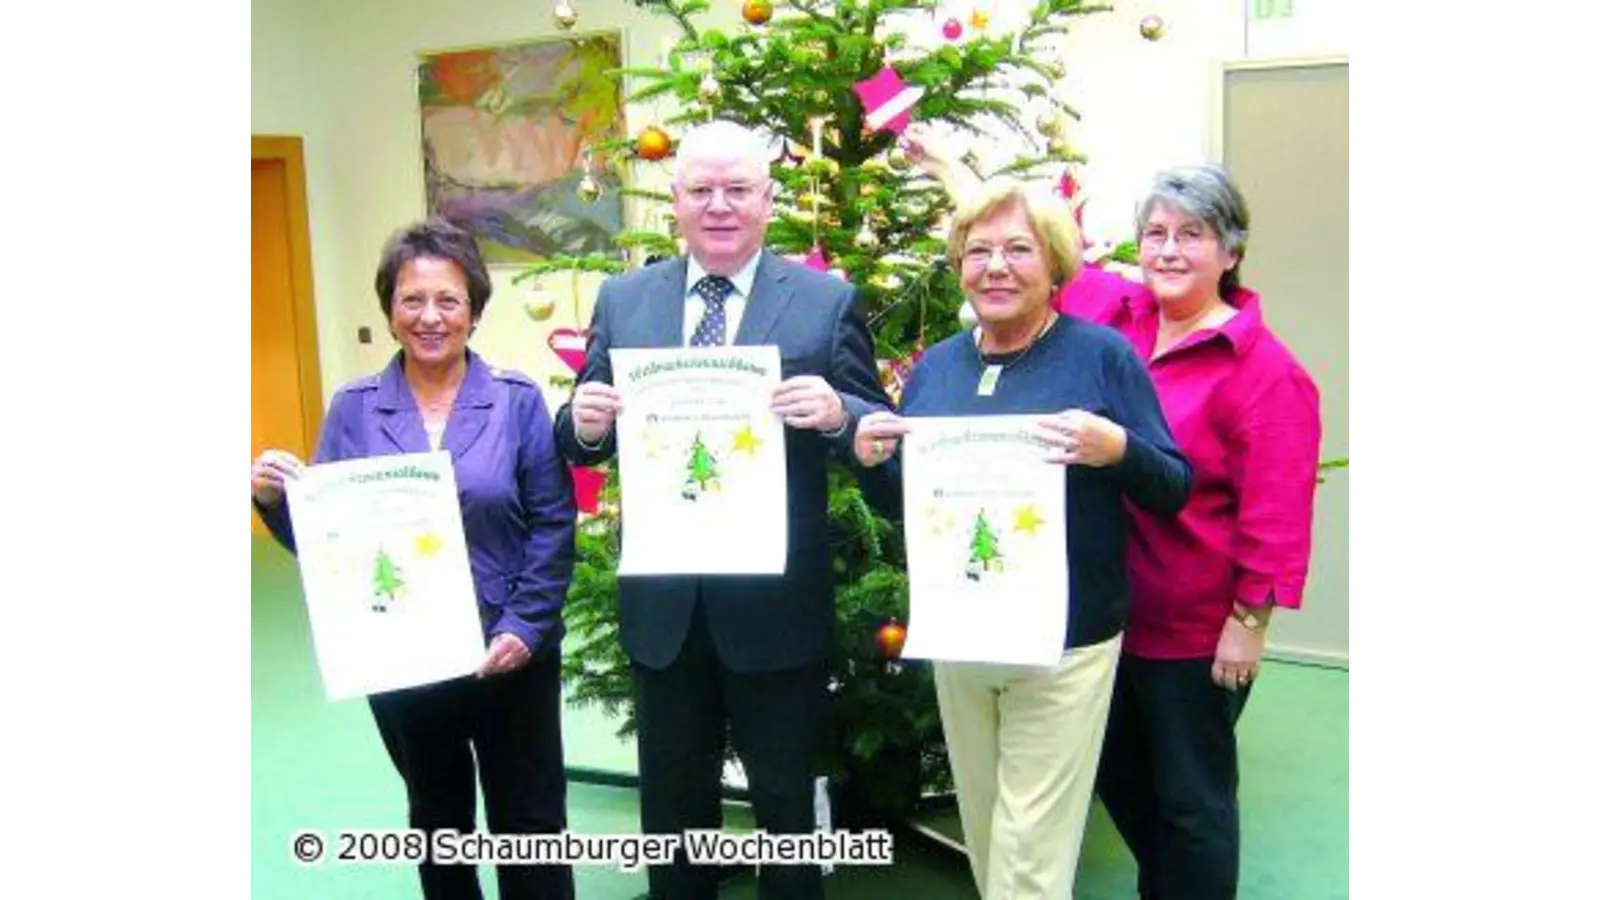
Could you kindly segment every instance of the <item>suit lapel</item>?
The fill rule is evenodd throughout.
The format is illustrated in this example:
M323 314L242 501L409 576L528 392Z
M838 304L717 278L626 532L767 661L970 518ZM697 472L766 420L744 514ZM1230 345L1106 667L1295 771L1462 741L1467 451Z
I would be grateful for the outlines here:
M779 259L766 251L762 251L762 256L757 268L751 291L734 342L739 345L757 345L765 343L777 322L787 308L794 289L789 280L789 273Z
M687 258L683 257L660 267L660 274L655 282L647 288L647 295L644 299L644 311L648 322L645 346L658 347L679 347L684 345L684 324L686 299Z

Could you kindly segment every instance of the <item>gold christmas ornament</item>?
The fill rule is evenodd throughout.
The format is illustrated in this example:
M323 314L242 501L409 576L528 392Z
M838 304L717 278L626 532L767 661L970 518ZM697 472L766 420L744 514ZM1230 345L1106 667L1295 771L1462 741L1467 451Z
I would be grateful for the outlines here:
M716 103L722 97L722 86L713 73L708 72L701 80L698 86L698 96L701 101L708 104Z
M652 125L643 130L635 141L635 148L638 156L649 161L659 161L669 155L671 148L671 140L665 132L657 127Z
M586 172L577 186L577 194L580 200L589 204L597 202L602 193L601 187L591 174Z
M553 16L556 25L563 31L571 30L577 22L578 14L575 8L566 0L559 0L554 9Z
M893 272L876 274L869 279L870 284L878 289L887 293L897 292L903 285L903 281Z
M840 166L838 162L823 155L810 155L801 166L803 171L814 175L832 178L839 176Z
M908 155L898 145L889 152L887 159L887 163L892 170L899 172L905 172L911 165Z
M1050 138L1047 145L1047 149L1050 154L1054 156L1064 156L1070 154L1070 147L1067 141L1062 137L1057 135Z
M1164 35L1165 25L1161 16L1152 14L1143 17L1139 24L1139 33L1145 39L1151 41L1159 40Z
M797 206L802 210L815 211L831 205L831 199L818 192L807 191L800 194L796 197Z
M881 245L879 238L871 229L869 223L864 223L853 239L853 245L858 249L867 253L871 253L877 250Z
M1062 133L1064 126L1062 119L1054 110L1040 116L1037 123L1038 131L1046 137L1053 137L1058 136Z
M555 310L556 300L554 296L547 292L539 289L534 289L529 293L529 297L524 303L524 311L533 322L543 322L551 318Z
M742 6L741 12L745 21L751 25L757 27L763 26L772 19L773 11L773 3L768 0L746 0Z

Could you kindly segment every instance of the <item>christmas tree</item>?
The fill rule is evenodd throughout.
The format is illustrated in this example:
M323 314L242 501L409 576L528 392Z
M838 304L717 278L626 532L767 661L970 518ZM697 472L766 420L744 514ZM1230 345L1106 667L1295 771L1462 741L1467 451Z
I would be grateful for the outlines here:
M853 0L743 4L745 27L733 32L701 25L706 0L634 0L635 5L672 21L680 37L658 66L622 70L631 81L631 104L671 102L676 112L634 125L635 139L597 144L594 157L633 165L633 187L623 191L652 210L669 208L671 195L636 185L668 172L673 133L710 118L729 119L772 135L776 207L766 243L773 251L841 272L853 282L871 327L889 391L923 349L957 331L964 298L946 259L942 228L952 205L944 189L911 166L896 142L906 117L994 140L1014 156L987 166L971 155L961 160L981 178L1001 174L1058 178L1078 157L1065 136L1075 112L1055 90L1064 70L1057 41L1075 17L1110 9L1068 0L1037 0L1013 30L1002 34L982 11L957 20L931 0ZM871 509L850 475L837 467L831 474L830 506L838 616L829 668L835 721L821 767L841 789L836 821L860 824L902 816L926 794L950 789L950 779L929 666L916 661L891 662L875 646L879 628L892 619L908 622L904 548L901 533ZM603 494L601 511L580 529L578 561L566 609L571 642L564 673L577 703L596 703L622 720L621 734L633 732L629 666L617 637L618 484L613 470ZM626 231L617 240L632 260L603 256L556 258L528 268L517 280L570 270L619 272L646 259L680 254L670 214L653 211L639 217L666 227ZM973 547L988 562L999 554L986 522ZM715 471L698 450L690 459L690 480Z
M1002 555L998 546L998 539L986 519L984 511L980 510L977 516L970 545L971 553L966 570L967 578L976 581L981 579L981 573L1003 568Z
M683 492L684 498L692 500L696 499L721 478L716 467L716 461L703 442L701 436L697 433L693 441L687 466L687 478Z
M380 547L377 554L373 582L374 601L373 609L380 612L387 611L387 602L393 602L397 593L405 584L393 562L384 549Z

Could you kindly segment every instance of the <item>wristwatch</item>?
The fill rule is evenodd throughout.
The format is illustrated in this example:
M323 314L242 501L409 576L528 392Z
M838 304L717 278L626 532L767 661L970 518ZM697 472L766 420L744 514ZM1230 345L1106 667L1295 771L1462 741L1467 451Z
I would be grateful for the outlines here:
M1263 626L1263 622L1252 610L1241 603L1235 602L1232 607L1232 617L1246 628L1249 632L1258 632Z

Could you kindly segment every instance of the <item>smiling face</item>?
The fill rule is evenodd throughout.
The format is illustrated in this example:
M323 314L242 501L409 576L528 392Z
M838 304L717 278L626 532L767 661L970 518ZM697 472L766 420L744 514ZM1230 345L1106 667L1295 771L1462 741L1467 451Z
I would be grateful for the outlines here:
M404 349L407 360L426 366L448 366L464 358L467 341L473 326L466 275L455 262L441 258L422 256L407 261L399 271L392 301L390 319L391 331Z
M985 330L1009 330L1030 325L1047 314L1053 283L1048 254L1043 242L1031 227L1026 209L1019 202L1008 202L994 208L986 217L973 223L966 235L961 258L961 285Z
M763 166L736 147L721 148L709 146L700 148L693 157L682 160L682 169L673 187L675 213L688 251L709 273L731 277L762 247L772 208L772 185Z
M1167 204L1159 203L1152 208L1140 237L1139 254L1145 283L1163 306L1191 309L1199 309L1220 295L1220 282L1223 274L1237 264L1238 258L1226 249L1216 232L1204 220Z

